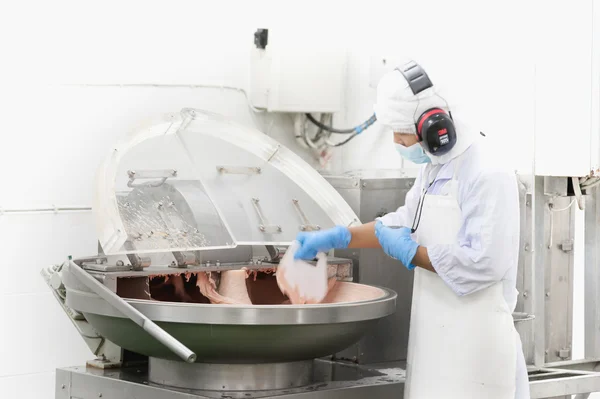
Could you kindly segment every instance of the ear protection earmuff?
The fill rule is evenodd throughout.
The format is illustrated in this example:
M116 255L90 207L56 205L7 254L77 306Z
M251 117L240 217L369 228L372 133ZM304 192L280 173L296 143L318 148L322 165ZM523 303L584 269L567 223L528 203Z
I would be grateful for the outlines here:
M422 113L415 122L416 132L418 138L428 152L434 155L442 155L448 152L456 143L457 139L456 132L451 113L447 112L440 108L431 108ZM433 84L422 67L413 61L412 61L396 69L402 74L407 81L412 92L416 95L429 88L433 87Z

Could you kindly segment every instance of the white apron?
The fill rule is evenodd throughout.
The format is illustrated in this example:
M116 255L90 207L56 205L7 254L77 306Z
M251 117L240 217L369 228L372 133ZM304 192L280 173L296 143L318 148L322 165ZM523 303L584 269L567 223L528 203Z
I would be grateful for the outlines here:
M515 399L517 340L512 315L505 301L501 281L483 290L461 297L452 291L437 274L418 267L415 270L407 364L407 373L404 397L410 399ZM446 184L449 188L448 195L426 195L415 239L422 246L454 243L461 225L461 212L457 199L457 188L456 173L459 165L455 165L454 178Z

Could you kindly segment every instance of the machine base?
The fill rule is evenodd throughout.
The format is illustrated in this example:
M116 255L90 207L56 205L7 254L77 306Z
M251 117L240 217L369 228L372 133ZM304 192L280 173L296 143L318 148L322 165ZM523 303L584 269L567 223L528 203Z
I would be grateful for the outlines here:
M404 391L406 363L397 362L383 363L365 366L348 363L318 359L313 364L314 382L308 386L278 390L220 391L181 389L153 383L148 380L148 364L117 369L98 369L91 367L79 367L56 369L56 392L55 399L129 399L133 398L156 399L247 399L269 398L304 399L352 399L365 398L398 399L403 397ZM586 360L584 361L568 361L549 364L541 368L529 366L529 372L531 399L547 398L570 395L579 395L583 398L593 392L600 392L600 360Z
M314 364L313 360L295 362L254 364L214 364L198 363L190 364L182 362L155 358L149 358L148 373L148 378L150 382L160 385L187 389L225 391L241 391L246 392L250 391L279 390L290 388L296 388L309 385L313 382Z
M95 399L99 398L122 399L136 398L153 399L214 399L218 398L239 399L268 398L299 398L306 399L327 397L343 399L366 398L401 398L403 394L405 375L405 364L393 363L372 367L316 359L313 366L314 374L314 382L308 386L278 390L226 391L194 390L177 388L153 383L148 380L148 366L144 366L105 370L82 367L56 369L56 399Z

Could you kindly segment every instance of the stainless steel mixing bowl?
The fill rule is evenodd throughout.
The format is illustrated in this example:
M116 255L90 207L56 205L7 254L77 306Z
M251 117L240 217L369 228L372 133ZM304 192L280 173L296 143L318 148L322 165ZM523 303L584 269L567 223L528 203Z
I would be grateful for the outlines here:
M336 353L356 342L379 320L393 313L395 309L396 293L387 289L377 287L382 295L366 301L312 305L227 305L163 302L148 300L126 299L128 303L147 316L197 354L197 362L210 363L268 363L297 361L318 358ZM67 305L83 313L90 324L104 337L125 349L156 358L179 360L174 354L100 297L79 287L67 286Z

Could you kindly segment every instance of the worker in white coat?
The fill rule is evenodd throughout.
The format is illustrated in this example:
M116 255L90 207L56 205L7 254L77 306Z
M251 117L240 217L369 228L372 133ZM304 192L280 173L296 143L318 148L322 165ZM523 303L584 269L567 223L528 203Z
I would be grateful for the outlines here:
M519 244L519 203L517 182L514 172L502 168L486 147L485 138L454 119L446 101L438 95L429 77L419 65L411 61L384 76L378 86L375 110L378 121L393 132L393 142L400 155L410 162L423 164L415 183L406 196L405 205L373 222L350 228L339 226L319 232L299 233L297 239L300 245L295 258L313 259L318 251L326 252L332 249L381 247L387 254L415 272L410 327L405 398L414 399L444 398L449 399L529 399L528 377L520 339L514 327L512 316L517 300L516 280Z

